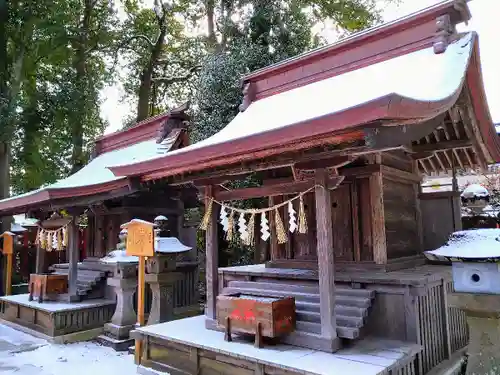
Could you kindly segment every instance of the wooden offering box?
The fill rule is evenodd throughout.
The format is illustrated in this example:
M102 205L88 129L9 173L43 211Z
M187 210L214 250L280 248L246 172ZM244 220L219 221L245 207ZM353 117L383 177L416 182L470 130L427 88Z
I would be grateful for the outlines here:
M232 341L231 333L251 334L255 334L255 347L262 347L262 337L274 338L291 332L295 330L296 321L295 310L295 299L291 297L287 298L272 298L238 294L231 295L219 295L217 298L217 323L225 328L225 341Z
M68 276L59 274L30 274L29 291L29 300L37 299L41 303L45 300L57 300L57 296L68 292Z

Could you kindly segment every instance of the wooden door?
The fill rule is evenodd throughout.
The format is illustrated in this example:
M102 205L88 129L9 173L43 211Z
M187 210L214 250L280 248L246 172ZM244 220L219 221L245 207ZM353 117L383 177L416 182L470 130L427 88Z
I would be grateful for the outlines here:
M333 241L335 257L336 260L347 261L354 261L353 226L353 220L351 200L351 184L343 184L331 192L332 215L333 237Z

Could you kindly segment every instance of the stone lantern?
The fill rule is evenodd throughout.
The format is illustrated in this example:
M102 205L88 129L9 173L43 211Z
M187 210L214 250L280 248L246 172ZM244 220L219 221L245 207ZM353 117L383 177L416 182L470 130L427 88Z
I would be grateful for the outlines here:
M160 323L173 319L174 313L174 288L175 282L181 278L183 274L175 271L177 254L191 250L191 248L182 244L177 237L169 237L166 224L168 219L163 216L159 216L154 221L157 226L154 243L155 253L154 257L148 259L146 265L146 275L145 280L150 286L152 293L152 301L151 308L148 320L148 325Z
M134 295L137 288L137 276L138 256L126 256L126 244L127 230L123 229L119 235L120 242L117 246L117 249L112 251L105 257L99 260L103 263L112 267L112 276L107 278L107 285L113 288L116 295L116 308L110 322L105 324L104 329L104 335L99 336L99 341L104 344L112 347L116 350L126 350L133 344L134 340L129 337L130 330L134 329L137 318L134 308Z
M452 234L447 244L438 249L426 252L425 255L432 260L446 260L452 262L452 274L455 292L447 296L450 306L462 309L466 314L469 328L470 340L468 348L467 375L495 374L500 373L500 270L499 266L500 258L500 229L479 229L473 230L456 232Z
M481 213L488 204L490 200L490 195L487 189L480 185L476 184L471 184L461 193L461 197L462 205L470 209L473 213L477 215Z

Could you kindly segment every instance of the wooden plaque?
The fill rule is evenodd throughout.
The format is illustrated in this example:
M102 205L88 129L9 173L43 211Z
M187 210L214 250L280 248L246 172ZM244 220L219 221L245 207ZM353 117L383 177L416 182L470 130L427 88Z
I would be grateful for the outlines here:
M131 256L150 257L154 256L154 245L153 241L154 235L153 227L150 223L137 221L132 221L126 225L127 231L126 255Z
M7 233L5 233L0 236L3 238L3 247L2 252L4 255L13 254L13 236Z

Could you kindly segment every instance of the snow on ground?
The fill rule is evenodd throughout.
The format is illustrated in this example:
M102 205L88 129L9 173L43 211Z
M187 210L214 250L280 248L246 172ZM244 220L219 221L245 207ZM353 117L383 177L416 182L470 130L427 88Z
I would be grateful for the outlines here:
M116 352L112 349L90 342L61 345L51 344L46 341L21 332L0 324L0 374L5 375L95 375L101 374L112 375L136 375L136 368L132 355Z

